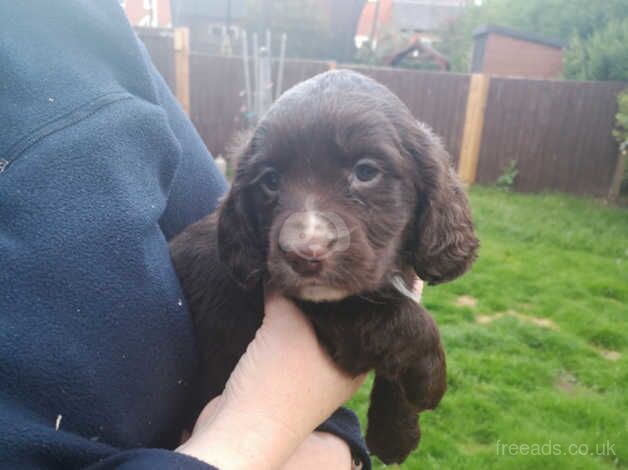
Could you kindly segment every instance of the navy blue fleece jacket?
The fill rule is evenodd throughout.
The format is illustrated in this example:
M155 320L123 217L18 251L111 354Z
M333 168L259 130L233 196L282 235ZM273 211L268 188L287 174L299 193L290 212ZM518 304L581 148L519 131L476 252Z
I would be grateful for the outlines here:
M178 445L178 427L189 411L197 363L192 327L169 256L167 239L214 209L226 185L203 144L141 48L116 0L0 1L0 468L209 469L207 464L169 450ZM340 409L321 429L340 435L367 462L355 415Z

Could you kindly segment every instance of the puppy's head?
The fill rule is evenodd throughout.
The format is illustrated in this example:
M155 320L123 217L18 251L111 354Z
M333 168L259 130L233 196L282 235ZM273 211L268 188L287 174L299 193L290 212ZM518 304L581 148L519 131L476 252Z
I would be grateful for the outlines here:
M317 76L289 90L271 108L261 121L242 151L234 182L220 209L218 235L220 257L230 268L235 278L245 286L254 285L263 276L286 295L309 301L336 301L355 294L375 291L390 283L392 276L413 268L421 278L432 283L447 281L463 273L474 259L478 243L474 235L467 199L450 167L447 155L439 141L427 128L419 124L400 100L382 85L357 73L346 71L333 71Z

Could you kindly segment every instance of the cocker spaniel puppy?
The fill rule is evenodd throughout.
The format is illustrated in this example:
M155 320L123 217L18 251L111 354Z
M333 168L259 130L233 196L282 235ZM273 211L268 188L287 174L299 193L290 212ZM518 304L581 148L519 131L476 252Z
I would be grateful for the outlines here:
M376 375L368 415L367 446L385 463L402 462L418 444L420 434L417 413L437 406L446 389L445 357L436 324L411 293L416 274L432 285L451 280L463 274L475 259L478 243L474 233L469 206L439 139L415 120L405 105L388 89L369 78L351 71L331 71L309 79L286 92L267 112L240 153L235 181L216 213L190 226L171 242L172 258L193 315L202 361L203 394L206 400L220 394L233 368L260 326L263 315L263 289L268 285L294 300L314 325L319 339L339 367L354 376L373 369Z

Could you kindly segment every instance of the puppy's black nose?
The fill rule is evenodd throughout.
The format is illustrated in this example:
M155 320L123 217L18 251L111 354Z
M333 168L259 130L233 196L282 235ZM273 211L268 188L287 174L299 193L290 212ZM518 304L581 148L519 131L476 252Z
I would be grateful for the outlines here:
M330 232L326 231L319 236L311 236L309 237L302 233L294 240L285 252L285 257L288 262L296 272L302 275L313 275L320 272L327 257L331 254L331 251L336 241L335 236Z

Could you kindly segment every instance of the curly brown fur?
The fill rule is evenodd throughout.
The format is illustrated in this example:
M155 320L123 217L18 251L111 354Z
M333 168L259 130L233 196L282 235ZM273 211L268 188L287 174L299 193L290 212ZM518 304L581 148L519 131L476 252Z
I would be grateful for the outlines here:
M219 395L232 369L259 327L263 314L263 288L269 285L295 300L312 322L320 340L338 366L354 376L375 369L376 379L371 398L367 443L371 451L387 463L402 462L417 445L420 437L417 413L437 406L447 387L445 358L437 327L427 311L391 285L395 276L411 287L416 273L430 283L446 282L462 274L474 261L478 245L467 200L450 167L449 159L439 140L424 126L418 123L397 97L379 83L351 71L332 71L315 77L286 92L269 110L242 151L232 188L216 213L189 227L171 243L172 257L192 313L202 358L203 400Z

